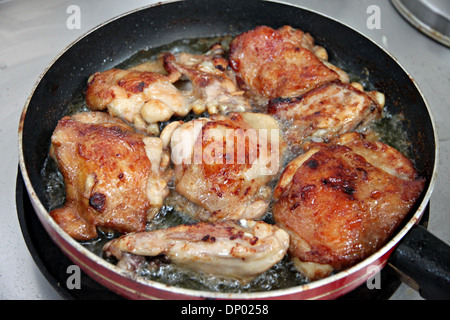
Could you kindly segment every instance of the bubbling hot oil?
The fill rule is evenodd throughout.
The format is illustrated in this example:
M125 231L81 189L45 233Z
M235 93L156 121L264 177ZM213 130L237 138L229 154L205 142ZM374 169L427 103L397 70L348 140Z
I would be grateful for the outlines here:
M283 260L250 282L244 285L238 281L202 274L173 265L162 259L149 259L136 271L138 276L149 280L161 282L172 286L203 291L234 293L258 292L289 288L307 283L306 279L296 271L290 259L286 256ZM157 58L158 54L162 52L186 52L194 54L200 54L205 52L214 44L220 42L226 51L232 38L229 36L180 40L161 47L142 50L115 67L125 69ZM410 145L405 131L402 126L402 115L393 115L388 112L390 106L385 106L382 118L373 122L366 130L374 130L379 136L381 141L386 143L408 156ZM65 192L63 178L52 159L48 157L41 171L42 178L46 186L46 194L49 212L65 203ZM147 230L162 229L182 224L195 222L189 216L169 205L165 205L151 222L147 226ZM117 262L112 259L104 257L102 249L105 243L119 236L120 234L100 231L97 238L80 243L95 254L106 259L112 263ZM89 110L85 101L83 92L80 92L68 106L66 115L69 115ZM362 83L368 90L373 90L370 86L369 76L362 78L349 73L351 80ZM269 223L273 223L270 207L263 220ZM187 117L182 120L187 121L208 114L196 115L191 112ZM329 61L338 66L340 61ZM161 129L169 122L165 122L160 125ZM169 196L173 197L173 187ZM290 155L289 159L296 155Z

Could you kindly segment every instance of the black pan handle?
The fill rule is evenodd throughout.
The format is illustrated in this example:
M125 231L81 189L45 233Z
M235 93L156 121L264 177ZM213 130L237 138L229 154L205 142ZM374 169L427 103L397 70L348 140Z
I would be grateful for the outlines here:
M450 246L429 232L424 226L417 225L401 240L389 259L389 263L404 276L408 279L406 283L411 285L411 279L413 282L412 287L416 289L424 299L441 300L450 300Z

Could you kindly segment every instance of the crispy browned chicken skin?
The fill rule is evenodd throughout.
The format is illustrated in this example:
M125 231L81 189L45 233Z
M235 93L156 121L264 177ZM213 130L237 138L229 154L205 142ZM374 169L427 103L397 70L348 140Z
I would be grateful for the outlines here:
M424 187L424 180L417 178L412 163L397 151L383 143L364 140L357 133L350 133L343 136L333 144L314 147L291 162L286 168L274 192L274 197L277 201L273 209L274 218L277 224L289 233L291 239L289 252L299 270L312 280L324 277L334 270L341 270L354 264L365 258L380 248L392 234L412 207Z
M147 221L159 211L168 192L167 183L172 176L171 171L167 169L169 157L160 138L146 136L138 133L120 120L101 112L87 112L64 118L59 121L51 140L52 144L50 154L57 164L64 179L66 190L66 202L63 207L53 210L50 214L67 233L77 240L87 240L97 236L97 227L114 230L123 233L128 232L143 231Z
M259 101L262 105L269 99L277 98L296 97L320 85L333 80L341 79L346 82L348 78L344 72L326 61L328 57L324 48L315 45L312 36L288 25L276 30L266 26L259 26L252 30L245 32L234 38L230 45L229 59L232 67L235 71L238 84L247 91L254 101Z

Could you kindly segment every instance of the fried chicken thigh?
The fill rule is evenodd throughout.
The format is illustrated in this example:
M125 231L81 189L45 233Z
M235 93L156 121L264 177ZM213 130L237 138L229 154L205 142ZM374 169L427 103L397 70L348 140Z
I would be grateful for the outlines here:
M193 217L199 220L212 222L224 219L259 219L264 215L270 202L271 188L267 185L278 172L284 148L277 122L270 115L251 113L232 113L227 116L221 115L214 115L209 118L200 118L181 125L174 130L171 139L171 150L175 173L175 191L197 206L192 210L188 210Z
M181 225L171 228L126 235L109 242L104 246L104 250L108 256L115 256L119 261L118 266L132 266L136 263L123 260L132 259L136 256L153 256L164 255L172 263L193 270L213 275L236 279L247 282L267 270L282 259L285 255L289 244L289 237L287 233L276 226L260 221L243 220L237 221L229 221L213 223L202 222L190 225Z
M107 110L112 116L116 116L130 124L136 129L145 133L153 135L159 134L158 122L169 120L173 115L180 116L184 116L188 114L191 109L189 97L186 96L172 84L180 78L181 74L176 72L168 74L148 71L145 71L146 64L141 67L125 70L115 68L102 72L98 72L94 74L89 78L87 88L85 94L87 104L91 110L96 111Z
M215 44L209 51L204 54L193 54L182 52L175 55L168 53L163 55L165 68L170 72L180 72L183 76L189 80L192 87L192 108L195 113L200 114L206 111L210 114L225 114L231 112L240 112L249 111L252 109L242 90L236 85L234 74L229 67L228 60L223 57L224 53L223 47L219 44Z
M327 276L334 270L342 270L360 261L376 251L385 243L408 213L423 190L425 180L418 178L411 162L396 150L382 143L365 140L358 133L349 133L341 137L331 145L319 145L294 159L285 169L274 193L275 203L273 209L274 218L277 224L289 233L291 239L289 253L298 269L312 280Z
M296 98L279 98L270 100L268 107L268 113L271 114L286 125L286 139L292 147L298 149L308 140L323 141L327 142L340 135L354 130L365 125L381 116L384 103L384 95L378 92L365 92L361 90L357 84L349 84L338 81L333 81L316 88Z
M97 237L97 228L113 230L123 233L130 232L143 231L147 222L159 211L168 192L167 185L174 173L168 168L170 157L161 139L156 137L148 137L135 131L120 120L102 112L86 112L61 118L52 136L50 155L55 161L64 179L66 190L66 201L63 207L51 211L51 216L68 234L77 240L87 240Z
M256 104L264 105L269 99L295 97L327 82L340 79L344 82L348 82L348 76L341 70L327 61L328 57L326 50L320 46L316 46L311 35L289 26L285 26L276 30L266 26L259 26L254 29L243 33L233 39L230 45L229 59L232 67L236 73L237 82L241 88L245 90Z

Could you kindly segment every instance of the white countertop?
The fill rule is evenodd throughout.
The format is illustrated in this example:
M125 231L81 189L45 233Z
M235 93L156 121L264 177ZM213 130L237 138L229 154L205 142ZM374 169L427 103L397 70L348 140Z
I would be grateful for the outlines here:
M0 0L0 107L1 111L0 142L0 157L2 172L0 176L1 204L1 219L0 228L3 240L0 245L0 300L13 299L62 299L48 282L37 267L25 244L19 224L15 203L15 189L18 166L17 132L21 111L35 83L42 72L63 49L85 32L107 20L128 11L157 2L157 1L132 0L124 1L102 0L94 1L82 0ZM358 30L385 48L396 58L418 83L428 101L436 120L440 144L440 163L437 183L431 199L429 230L450 245L450 198L447 194L450 178L450 125L450 49L428 38L411 26L397 13L388 0L377 1L369 0L290 0L285 2L311 9L334 18ZM366 22L370 15L366 8L375 3L380 8L381 20L380 29L369 29ZM72 4L79 6L81 20L80 29L68 29L66 22L70 15L66 10ZM402 284L391 299L422 299L415 291Z

